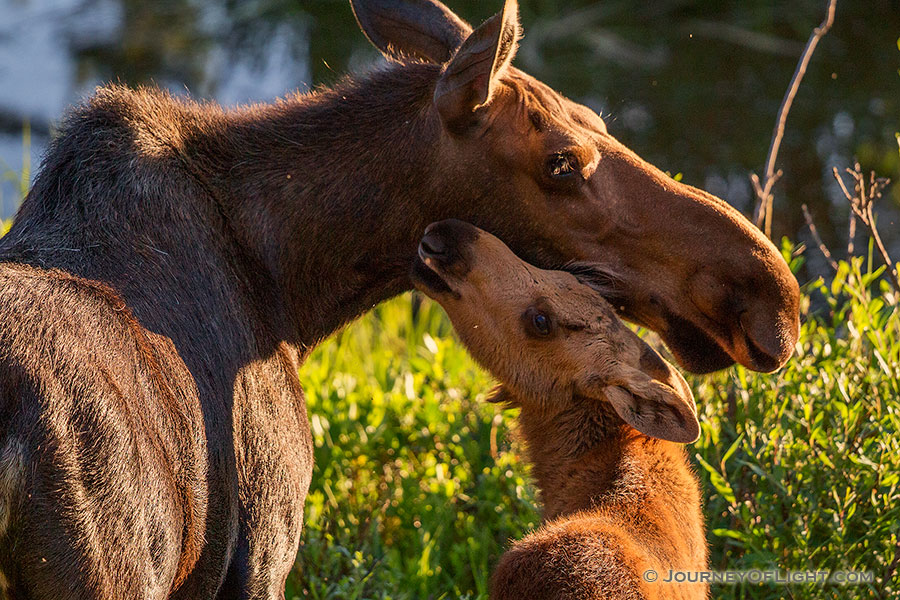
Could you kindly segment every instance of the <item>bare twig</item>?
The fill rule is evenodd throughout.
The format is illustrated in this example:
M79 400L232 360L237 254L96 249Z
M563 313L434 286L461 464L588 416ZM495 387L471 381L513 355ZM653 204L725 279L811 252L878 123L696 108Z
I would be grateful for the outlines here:
M854 181L854 191L852 195L846 186L840 173L837 168L833 168L833 174L849 204L853 213L869 230L877 248L885 263L889 280L896 291L900 292L900 275L898 275L897 269L882 241L875 222L874 207L875 201L881 197L884 189L890 183L890 179L876 177L874 172L869 173L868 184L858 162L856 162L853 169L845 169Z
M833 270L838 271L838 262L833 258L832 254L818 233L817 228L814 222L806 204L803 204L801 208L808 227L821 252L824 256Z
M837 167L833 167L833 175L840 187L843 193L850 204L851 208L853 207L854 203L854 196L849 193L839 172Z
M764 178L762 183L757 175L753 174L751 178L757 197L757 203L754 219L758 227L763 230L767 237L771 238L773 199L772 189L781 176L781 171L776 172L775 165L784 133L787 117L801 82L813 53L819 41L829 30L833 24L837 0L829 0L826 16L822 23L814 30L809 39L794 73L790 84L780 106L766 162Z

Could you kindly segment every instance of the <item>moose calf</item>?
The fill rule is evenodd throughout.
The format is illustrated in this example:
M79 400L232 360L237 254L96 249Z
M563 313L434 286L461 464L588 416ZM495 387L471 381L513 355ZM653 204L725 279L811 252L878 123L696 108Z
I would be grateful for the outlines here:
M695 572L707 569L707 551L697 482L690 469L682 444L696 441L700 430L692 394L682 376L621 322L601 295L569 272L541 270L519 259L497 238L464 222L449 220L431 225L422 239L413 277L419 289L442 304L472 355L501 381L502 386L493 398L521 408L519 419L545 507L544 526L514 544L501 559L492 579L493 600L707 598L707 585L699 583L666 583L670 570Z

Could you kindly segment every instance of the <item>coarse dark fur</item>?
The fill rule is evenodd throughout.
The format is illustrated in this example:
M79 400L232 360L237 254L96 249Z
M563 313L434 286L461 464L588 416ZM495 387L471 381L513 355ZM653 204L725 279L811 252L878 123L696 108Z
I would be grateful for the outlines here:
M599 117L510 66L518 30L514 0L507 0L504 12L474 31L443 8L417 16L416 3L353 0L357 14L396 62L363 78L346 80L330 90L230 111L148 89L107 86L66 116L9 234L0 241L0 597L39 599L74 598L279 598L296 554L312 467L311 437L296 370L315 345L364 311L411 286L407 271L426 224L455 215L495 232L531 262L546 265L582 260L617 274L616 303L624 314L661 332L684 363L697 371L719 368L736 360L757 369L772 369L789 356L797 330L797 285L775 248L735 211L710 195L671 180L610 137ZM366 10L404 5L402 31L441 29L418 54L415 40L398 38ZM579 180L550 181L545 168L562 151L585 156ZM449 65L427 62L436 42L463 46L437 52L454 57Z

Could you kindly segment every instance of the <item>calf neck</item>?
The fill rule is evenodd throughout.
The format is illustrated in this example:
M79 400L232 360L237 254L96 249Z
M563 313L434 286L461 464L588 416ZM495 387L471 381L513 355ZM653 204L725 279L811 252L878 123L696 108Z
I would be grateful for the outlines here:
M698 485L682 445L645 436L624 422L610 406L585 398L575 398L576 405L552 416L518 401L511 395L503 395L515 406L522 406L519 422L544 510L544 525L515 543L502 557L492 576L492 598L496 600L528 598L573 600L639 598L706 599L708 592L707 585L697 582L700 572L708 570L707 549ZM691 583L666 583L672 570L690 574Z

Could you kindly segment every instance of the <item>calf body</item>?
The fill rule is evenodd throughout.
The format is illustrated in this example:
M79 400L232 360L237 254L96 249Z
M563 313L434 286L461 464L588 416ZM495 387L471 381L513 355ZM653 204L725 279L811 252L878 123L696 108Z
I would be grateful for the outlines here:
M614 311L600 295L569 273L540 270L520 260L499 239L460 221L446 221L430 226L420 246L420 261L413 270L419 288L443 304L467 348L503 385L493 399L521 408L519 420L544 506L544 525L518 542L501 558L491 582L493 600L687 599L706 598L706 584L662 582L671 570L699 572L707 569L707 552L698 484L687 462L682 443L694 441L700 432L692 395L683 377L615 317ZM596 273L571 266L597 287L606 289L616 274L598 280Z
M513 545L500 560L492 579L492 596L495 600L544 599L602 599L647 598L698 599L707 597L707 585L692 583L663 583L670 570L697 572L707 570L707 550L698 485L681 444L649 438L623 422L610 407L585 398L576 398L573 406L549 417L523 405L519 420L544 506L544 525Z

